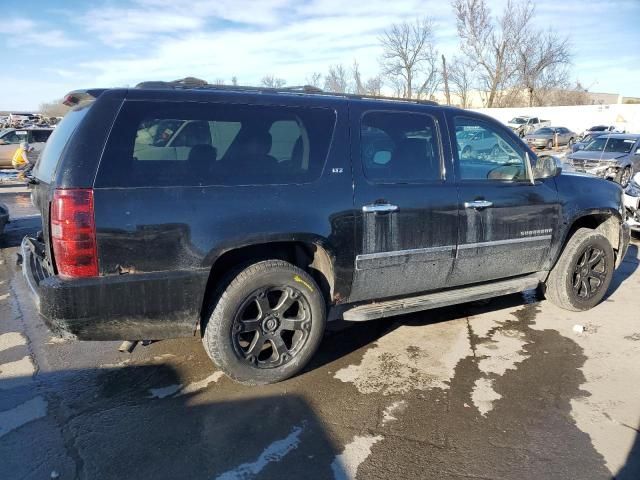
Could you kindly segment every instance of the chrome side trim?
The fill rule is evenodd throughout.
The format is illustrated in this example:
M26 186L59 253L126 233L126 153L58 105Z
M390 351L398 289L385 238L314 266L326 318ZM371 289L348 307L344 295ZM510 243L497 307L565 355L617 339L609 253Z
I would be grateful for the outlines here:
M448 245L444 246L432 247L427 248L409 249L356 255L356 268L359 269L358 263L364 261L409 256L434 253L452 252L456 249L456 245ZM476 248L492 247L512 244L545 241L552 239L552 235L541 235L539 236L515 238L494 241L482 242L462 244L457 247L461 250Z
M458 246L458 249L467 249L476 248L489 247L519 243L542 241L550 240L552 237L552 235L542 235L540 236L524 237L520 238L516 238L494 241L483 242L462 244Z
M361 260L368 260L401 256L418 254L435 253L437 252L452 251L455 249L455 245L450 245L446 246L424 248L401 250L358 255L356 258L356 261Z

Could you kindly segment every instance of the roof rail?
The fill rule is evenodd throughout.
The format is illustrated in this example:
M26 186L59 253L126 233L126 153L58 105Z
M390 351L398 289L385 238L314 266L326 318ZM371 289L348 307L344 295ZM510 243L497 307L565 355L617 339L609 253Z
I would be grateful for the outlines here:
M326 91L314 86L308 85L281 87L276 88L255 86L227 85L222 85L210 84L198 79L191 77L168 82L164 81L147 81L137 84L135 88L142 89L197 89L216 90L238 92L248 92L278 94L294 94L317 95L337 97L352 99L365 99L404 102L429 105L438 105L436 101L417 99L397 98L388 96L359 94L341 93Z

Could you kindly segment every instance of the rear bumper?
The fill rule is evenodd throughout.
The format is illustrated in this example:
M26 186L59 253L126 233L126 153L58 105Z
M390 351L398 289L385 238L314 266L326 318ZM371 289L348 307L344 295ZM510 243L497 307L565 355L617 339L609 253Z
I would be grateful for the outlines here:
M25 236L21 247L23 259L22 266L23 273L38 309L46 324L56 335L67 336L71 335L83 340L137 340L150 339L155 340L193 335L199 321L203 296L208 278L208 271L185 271L119 275L67 280L48 274L36 253L37 243Z

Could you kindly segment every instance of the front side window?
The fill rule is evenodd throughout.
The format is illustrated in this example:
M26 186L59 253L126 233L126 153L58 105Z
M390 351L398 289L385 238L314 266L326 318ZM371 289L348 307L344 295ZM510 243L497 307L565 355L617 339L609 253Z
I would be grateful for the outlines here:
M97 186L145 186L242 185L307 183L318 179L323 169L334 128L335 112L330 109L275 106L158 102L153 103L132 101L124 105L108 142L97 179Z
M378 183L410 183L441 180L441 160L436 122L430 115L395 112L369 112L363 116L361 124L361 146L360 153L365 175L370 181Z
M462 117L455 117L455 126L458 155L459 175L461 180L491 180L514 181L528 179L524 151L520 148L503 132L485 122L474 119Z

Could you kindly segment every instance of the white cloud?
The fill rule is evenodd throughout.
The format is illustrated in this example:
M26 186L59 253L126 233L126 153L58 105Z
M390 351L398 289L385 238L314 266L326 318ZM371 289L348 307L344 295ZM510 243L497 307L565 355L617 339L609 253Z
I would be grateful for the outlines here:
M7 45L10 47L21 47L26 46L56 48L67 48L82 45L79 41L69 38L65 32L59 29L48 29L44 26L29 19L23 18L6 18L0 24L0 34L7 36Z

